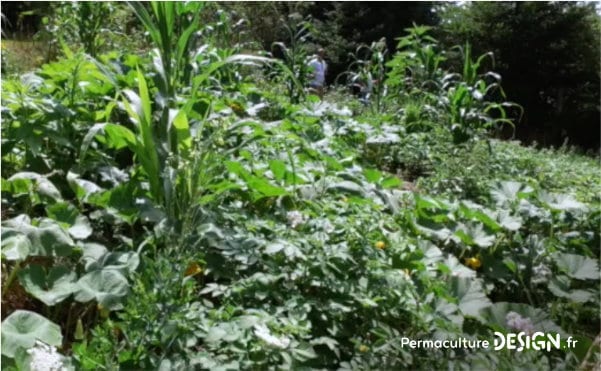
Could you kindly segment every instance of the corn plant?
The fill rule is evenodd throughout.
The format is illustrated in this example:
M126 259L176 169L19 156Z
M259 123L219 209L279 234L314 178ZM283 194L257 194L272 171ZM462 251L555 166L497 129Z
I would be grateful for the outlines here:
M450 115L450 129L453 135L453 139L456 144L464 143L492 130L498 130L504 123L515 129L514 122L507 117L506 109L510 107L516 107L521 110L519 105L507 102L498 103L491 99L496 91L502 100L507 99L500 85L501 76L493 72L483 74L479 72L486 58L490 58L494 67L494 56L490 53L483 54L473 61L470 44L466 44L464 48L458 47L463 57L463 66L462 73L449 73L443 77L441 89L444 93L442 99L438 100Z
M97 53L103 39L100 36L103 20L109 10L107 4L102 3L80 2L77 5L78 19L77 17L79 35L85 51L88 54L94 57Z
M428 91L437 90L442 71L439 65L446 59L443 54L439 49L437 40L427 34L431 28L426 26L415 26L406 30L409 34L398 39L397 47L398 51L390 61L386 64L390 69L388 76L387 83L396 93L401 95L414 88Z
M137 91L126 89L120 93L120 103L135 126L133 132L122 125L97 125L90 133L84 147L88 146L92 137L102 131L107 136L121 139L117 145L123 147L127 146L135 155L149 184L149 193L156 204L162 206L169 220L182 226L175 221L185 220L187 214L204 190L202 186L211 181L208 170L216 167L206 162L216 157L211 155L211 143L201 137L205 134L204 116L194 112L195 105L202 101L210 103L205 115L210 111L211 98L204 89L218 82L214 78L223 67L233 64L264 63L271 62L268 58L244 55L233 55L214 53L208 44L199 45L201 40L194 39L201 33L200 14L205 7L202 3L154 2L149 4L150 12L145 4L129 3L141 21L156 47L152 52L154 72L154 87L158 90L152 99L151 87L142 68L137 69ZM196 117L198 129L192 134L189 119L192 115Z
M276 42L272 44L272 51L279 50L283 56L283 64L286 68L283 75L284 76L292 74L295 78L286 81L287 93L291 103L298 103L305 94L304 89L308 82L310 71L307 62L308 55L305 43L309 37L312 27L309 19L301 19L299 13L294 13L288 16L288 21L281 20L289 37L289 42L287 46L284 42Z
M130 5L150 36L156 49L155 58L159 57L155 62L155 67L158 75L157 86L166 99L175 97L177 88L183 83L188 83L191 76L190 53L194 44L194 33L198 31L200 26L199 19L205 4L201 2L184 3L176 2L150 2L151 13L147 9L145 4L131 1Z
M361 99L363 103L370 106L373 113L382 113L384 106L384 100L387 95L388 89L384 81L386 77L386 61L388 54L384 38L376 42L372 42L369 46L365 45L359 46L354 53L349 56L353 61L349 66L348 70L339 75L336 80L346 78L346 83L351 86L358 86L360 89Z

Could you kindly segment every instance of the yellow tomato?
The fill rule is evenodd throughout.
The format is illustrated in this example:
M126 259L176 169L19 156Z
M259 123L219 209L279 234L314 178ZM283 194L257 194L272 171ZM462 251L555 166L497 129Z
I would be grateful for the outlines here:
M192 262L194 263L190 263L184 273L184 275L185 277L192 276L196 275L202 272L202 268L196 263Z
M465 264L475 270L476 270L481 267L482 264L480 260L476 257L472 257L470 258L466 258L465 260Z

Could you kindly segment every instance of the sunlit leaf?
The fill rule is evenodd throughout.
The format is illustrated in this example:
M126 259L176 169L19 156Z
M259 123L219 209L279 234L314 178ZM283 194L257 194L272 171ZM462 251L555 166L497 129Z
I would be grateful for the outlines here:
M510 203L518 199L519 199L520 195L530 193L534 190L528 186L525 186L519 182L509 181L499 182L491 191L492 198L496 201L497 205L503 205L507 203Z
M31 191L36 192L40 194L54 200L61 200L62 197L59 191L53 183L45 177L39 174L31 172L20 172L8 178L8 182L11 182L21 180L30 180L35 183L35 188L30 190Z
M2 258L11 261L22 261L27 257L32 249L31 243L27 236L10 228L2 228L1 247Z
M2 321L1 331L2 343L2 355L9 357L13 357L19 348L28 349L34 346L37 339L49 345L56 346L61 346L62 342L62 336L60 327L39 314L30 311L22 310L17 310Z
M270 170L272 171L276 180L280 181L284 178L286 171L286 165L283 161L279 160L271 160L269 163Z
M454 297L458 298L458 304L459 308L463 314L483 320L480 311L485 308L490 306L491 302L484 292L481 281L477 279L461 277L450 277L449 291Z
M121 273L116 270L106 269L108 270L96 270L89 273L80 278L77 282L77 288L75 292L75 299L80 302L87 302L91 300L95 300L106 309L113 310L122 308L122 301L129 291L128 288L128 283Z
M595 300L595 295L594 291L590 290L575 289L571 289L569 283L569 279L565 276L559 275L561 276L553 277L549 282L548 287L549 291L558 297L567 299L573 302L579 303L583 303Z
M553 256L559 268L565 272L569 276L576 279L583 279L600 280L600 275L598 261L581 255L562 253L555 253Z
M30 251L29 255L38 256L69 256L74 246L74 242L62 228L51 219L45 219L40 222L39 226L32 226L28 217L24 216L20 216L4 222L4 225L11 228L16 231L26 235L30 242Z
M93 230L87 218L82 215L78 215L76 219L74 224L70 227L69 227L68 231L71 236L76 239L85 239L92 234Z
M52 306L64 300L74 292L77 275L64 266L56 266L50 269L47 274L42 266L31 264L19 272L19 278L21 283L25 290L48 306Z
M533 307L529 305L520 303L498 302L480 310L480 315L487 321L489 325L498 331L510 331L514 330L507 325L507 313L512 312L519 313L522 317L530 320L533 326L535 331L539 331L552 334L555 333L559 333L562 337L566 335L564 331L552 321L549 319L549 315L542 309Z

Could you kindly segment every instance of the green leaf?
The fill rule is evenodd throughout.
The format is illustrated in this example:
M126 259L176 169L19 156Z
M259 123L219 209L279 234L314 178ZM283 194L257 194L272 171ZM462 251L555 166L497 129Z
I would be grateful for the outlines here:
M463 314L483 320L480 313L482 309L490 306L491 302L486 295L483 290L481 281L477 279L462 277L451 277L449 284L449 293L458 299L458 304L459 308Z
M460 240L467 245L473 246L474 245L485 248L490 246L494 243L495 237L494 235L488 235L484 230L482 224L477 224L472 226L468 225L461 224L455 232L455 236L459 237Z
M431 197L425 196L421 196L415 193L414 197L417 209L431 210L439 212L440 211L449 211L449 206L445 201L435 199Z
M126 274L133 273L139 265L140 259L139 255L134 252L107 252L94 259L92 254L101 252L103 247L102 245L95 247L100 250L95 251L85 252L84 255L87 261L86 267L86 271L103 270L111 269L116 270L125 275ZM90 249L89 244L86 249ZM94 249L93 245L91 249ZM105 247L103 251L106 251Z
M442 225L437 224L425 221L419 223L413 219L412 224L419 233L423 234L428 237L434 239L441 241L446 241L452 235L452 231Z
M265 253L271 255L283 250L285 248L285 244L280 241L276 241L267 245L265 249Z
M574 199L573 195L563 194L549 194L541 192L539 199L544 202L552 209L560 211L567 211L571 212L582 211L586 211L587 207L582 203Z
M552 255L559 268L572 278L584 280L584 279L599 280L600 276L598 262L595 260L584 256L573 254L557 253Z
M28 349L34 346L37 339L49 345L60 347L62 343L62 336L60 327L39 314L24 310L16 310L2 322L1 330L2 348L1 352L3 356L13 357L19 348Z
M315 358L318 356L310 345L307 344L296 348L294 348L291 350L294 358L300 361L305 361L309 359Z
M351 194L364 197L365 195L365 190L361 186L354 182L350 181L344 181L335 183L328 186L327 189L330 190Z
M140 124L143 125L150 124L152 117L151 102L147 85L145 77L143 73L139 67L137 67L137 76L139 93L140 101L139 100L140 105L138 108L138 113L140 117Z
M10 228L2 228L1 235L1 251L3 258L12 261L22 261L29 256L30 252L32 249L31 243L27 236Z
M79 155L79 159L80 163L82 163L93 140L99 133L103 131L106 124L104 123L97 123L90 128L84 137L81 145Z
M65 202L58 202L46 208L48 216L58 222L63 226L68 228L70 226L74 224L79 212L77 208L69 203Z
M301 259L305 257L304 255L298 247L290 242L285 240L277 240L270 243L266 246L265 253L270 254L270 255L282 251L287 258L293 259L297 257Z
M30 242L31 246L29 255L36 256L69 256L74 246L74 243L67 233L54 221L50 219L42 219L38 227L31 225L29 219L26 215L22 215L4 222L4 226L8 227L27 236Z
M511 181L507 181L498 183L491 191L492 198L496 201L497 205L501 205L512 202L520 198L522 194L530 193L534 190L528 186L525 186L518 182Z
M381 186L385 189L396 188L400 187L403 183L402 182L399 178L395 177L388 177L383 180L382 179Z
M570 289L569 278L565 276L560 275L552 278L549 283L548 286L549 291L553 293L556 297L565 298L573 302L579 303L592 302L595 298L595 294L592 290L590 291L579 289Z
M482 222L486 226L492 230L497 231L501 229L501 225L494 220L494 213L490 213L485 210L480 206L475 204L466 202L461 202L459 209L463 215L467 218L477 221ZM493 214L492 216L489 214Z
M372 169L365 169L363 170L363 174L369 183L378 183L381 178L382 178L382 174L378 170Z
M135 150L135 146L136 140L134 133L126 127L122 125L110 124L106 124L104 127L104 131L106 135L107 139L107 144L110 148L121 149L128 146L131 150Z
M47 197L55 201L62 200L62 197L59 191L53 183L45 177L39 174L32 172L20 172L10 177L7 181L10 182L16 182L24 180L28 180L34 182L36 188L32 189L28 189L29 192L36 192L43 196ZM19 189L24 192L24 187L20 185Z
M48 215L55 220L61 223L62 226L67 228L69 233L73 238L80 239L84 239L90 236L93 231L86 216L80 215L78 210L73 205L62 202L61 203L57 203L47 208Z
M77 174L72 172L68 172L67 176L67 180L70 186L73 190L80 201L87 202L91 195L99 193L103 191L103 189L94 183L90 181L79 178L81 177Z
M477 273L473 270L468 268L464 265L454 256L449 254L444 260L442 265L448 269L448 273L455 277L470 278L475 278ZM441 267L439 264L439 270Z
M498 212L497 218L501 226L506 229L510 231L516 231L520 229L522 225L522 219L518 216L511 216L508 210L502 210Z
M31 264L19 272L19 279L21 284L27 292L47 305L52 306L62 301L72 294L75 288L75 282L77 278L76 274L63 266L57 266L52 268L47 274L42 266Z
M280 181L284 178L286 170L286 165L283 161L279 160L271 160L269 163L270 170L271 170L276 180Z
M105 308L111 310L122 309L121 301L128 293L128 282L122 274L115 270L106 269L93 271L81 277L77 283L77 290L75 293L75 299L80 302L87 302L91 300L95 300Z
M254 177L249 178L246 182L249 188L254 191L261 193L264 197L273 197L285 195L287 194L286 190L283 188L275 186L268 182L266 179L252 176Z
M213 326L209 331L206 337L205 336L205 341L210 343L217 342L224 338L227 334L227 331L220 326Z
M104 255L108 253L108 249L104 246L100 244L94 243L83 243L83 254L82 259L84 263L84 267L87 272L95 269L90 269L93 265L97 263Z
M180 110L175 116L172 123L175 128L177 140L178 150L185 153L191 149L192 143L192 139L189 126L187 117L184 111Z
M74 224L68 229L69 234L76 239L85 239L92 234L93 230L87 218L82 215L78 215L76 219Z
M248 172L240 162L232 161L226 161L225 164L229 172L235 174L239 176L243 179L247 179L249 177L249 173Z
M14 179L10 181L3 178L1 180L2 187L1 188L2 192L6 192L14 195L15 196L28 195L33 188L32 181L29 179Z
M542 309L533 307L526 304L503 302L497 302L488 307L484 308L480 311L481 316L488 322L491 327L498 331L512 331L512 329L507 326L507 314L510 312L515 312L521 315L522 317L530 319L535 330L548 333L559 333L562 337L566 335L564 331L552 321L549 318L548 314Z

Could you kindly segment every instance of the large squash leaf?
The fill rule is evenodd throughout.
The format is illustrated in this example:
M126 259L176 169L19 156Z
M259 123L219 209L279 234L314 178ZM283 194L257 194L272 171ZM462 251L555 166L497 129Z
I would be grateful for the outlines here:
M1 351L2 355L9 357L14 357L16 351L20 348L28 349L34 346L37 339L49 345L58 346L62 345L62 334L59 326L40 315L31 311L21 310L17 310L4 320L1 327L1 338L2 342Z

